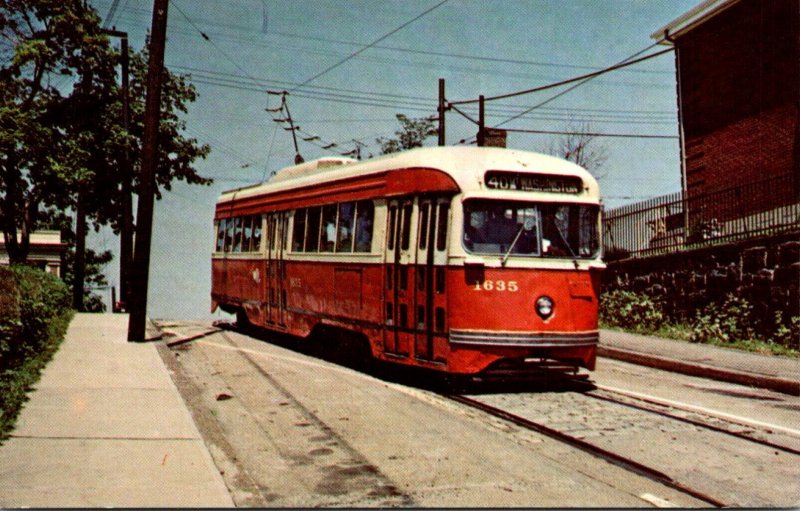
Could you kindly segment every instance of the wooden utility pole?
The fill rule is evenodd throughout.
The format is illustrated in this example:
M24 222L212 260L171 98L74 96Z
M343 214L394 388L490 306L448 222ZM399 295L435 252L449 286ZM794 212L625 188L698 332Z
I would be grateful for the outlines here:
M439 87L438 106L438 119L439 123L438 130L438 146L445 146L445 113L446 109L445 88L445 79L440 78L438 83Z
M479 118L478 125L479 127L477 137L477 145L482 148L485 144L485 99L484 95L479 95Z
M145 117L139 197L138 201L134 258L131 270L131 306L128 330L128 342L136 342L145 340L145 331L153 210L155 183L155 172L158 159L158 130L160 122L160 99L167 26L168 0L154 0L148 69L145 111Z

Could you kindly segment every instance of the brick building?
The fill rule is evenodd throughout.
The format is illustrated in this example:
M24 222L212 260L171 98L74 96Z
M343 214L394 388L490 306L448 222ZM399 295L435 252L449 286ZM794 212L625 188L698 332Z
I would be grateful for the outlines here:
M682 185L689 200L724 189L750 184L755 186L736 193L745 196L713 201L696 201L704 204L703 218L713 217L721 222L797 202L800 195L800 13L799 0L707 0L651 35L658 43L675 46L682 155ZM692 211L688 211L687 221L691 223Z

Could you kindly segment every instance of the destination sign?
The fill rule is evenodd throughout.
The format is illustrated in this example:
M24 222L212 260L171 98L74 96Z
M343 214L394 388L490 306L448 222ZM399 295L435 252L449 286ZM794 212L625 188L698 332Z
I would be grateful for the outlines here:
M556 193L569 193L576 194L581 192L583 183L579 177L541 174L532 174L502 171L488 171L485 175L485 181L487 188L503 190L511 190Z

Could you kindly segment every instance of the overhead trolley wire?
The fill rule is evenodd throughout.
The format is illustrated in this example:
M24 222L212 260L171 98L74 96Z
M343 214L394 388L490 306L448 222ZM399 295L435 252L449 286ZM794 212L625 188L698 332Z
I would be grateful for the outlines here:
M572 86L565 90L560 92L549 98L520 113L515 115L508 119L496 125L495 127L499 127L523 116L530 112L554 101L558 98L563 96L592 80L600 75L591 75L580 80ZM631 60L656 46L658 43L653 43L647 47L633 54L619 62L612 67L624 65L630 65L636 62ZM653 54L647 58L651 58L656 55ZM665 51L671 51L674 49L671 48Z
M348 56L306 80L291 91L293 91L302 87L308 84L343 64L399 31L435 10L444 4L449 0L442 0L432 7L424 11L415 17L396 28Z
M257 86L262 87L262 84L245 69L240 65L226 52L221 48L201 29L191 20L188 16L173 0L169 2L174 5L176 9L189 24L201 35L203 39L209 43L240 71ZM289 129L293 132L293 136L295 131L304 132L297 126L292 125ZM318 144L311 140L306 141L321 148L325 148L324 145ZM284 96L282 108L286 108L285 101L285 96L289 92L283 91ZM277 123L277 119L273 116L267 107L267 112ZM258 91L265 92L261 87ZM296 148L296 138L293 138ZM269 161L269 154L266 160ZM443 3L448 0L443 0ZM266 92L270 92L268 89Z
M320 86L313 86L292 95L299 98L383 108L429 112L435 108L436 100L423 97ZM582 115L580 119L605 123L646 124L672 124L674 115L667 112L599 109L579 109L569 108L557 109L549 108L540 115L528 118L540 120L568 120L574 117L570 112L587 112ZM184 66L174 66L174 68L190 72L194 82L257 92L262 92L261 87L251 87L243 82L244 76ZM487 111L487 115L502 115L507 114L516 115L523 106L496 103ZM281 81L258 79L261 83L276 87L290 87L295 84ZM473 123L477 122L465 111L458 111Z
M571 135L582 135L596 137L636 138L649 139L679 139L678 135L660 135L638 134L609 133L597 132L578 132L558 131L544 130L522 129L504 129L508 132L540 134Z
M483 102L490 101L539 92L571 83L576 83L571 87L553 96L494 126L496 128L522 117L534 110L543 106L568 93L600 75L642 62L675 50L671 48L638 58L634 58L655 47L657 43L649 46L637 52L616 64L592 73L527 90L489 97L484 97ZM617 134L609 133L594 133L593 136L602 137L602 136L631 138L654 139L670 139L679 138L674 136L660 135ZM578 132L552 132L544 130L505 129L510 132L573 135L587 134ZM466 100L454 102L446 101L449 108L454 108L453 105L470 104L482 101L480 99L474 100ZM469 139L462 139L459 144L474 143L476 136Z
M485 97L484 100L486 102L520 96L542 91L585 80L613 71L627 67L673 51L672 47L634 60L617 64L594 72L575 77L546 85L529 89L493 96ZM471 100L447 101L448 105L457 105L478 103L481 99L469 99Z
M584 69L588 70L601 68L594 66L579 65L505 58L442 52L373 44L371 48L382 50L459 59L522 65L558 68ZM284 38L290 38L361 47L363 43L303 34L271 30L265 33L262 29L254 30L244 26L228 23L222 23L216 22L208 22L213 26L225 29L231 29L242 32L263 35L276 36ZM665 74L667 71L643 70L627 70L634 73L653 74ZM215 34L224 37L252 43L255 41L239 36L233 36L226 34ZM136 15L132 11L138 11L142 16L149 15L149 10L142 8L130 8L131 14Z

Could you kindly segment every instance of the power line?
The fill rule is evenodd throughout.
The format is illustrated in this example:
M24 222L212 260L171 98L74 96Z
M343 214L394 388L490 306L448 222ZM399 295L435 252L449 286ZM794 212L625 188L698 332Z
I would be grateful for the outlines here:
M113 18L117 10L120 0L113 0L108 13L102 25L103 28L109 28L109 25L113 22Z
M679 139L678 135L653 135L611 133L593 132L579 132L559 131L543 130L521 129L507 129L504 131L518 133L540 134L563 135L581 135L595 137L635 138L646 139Z
M293 91L306 85L327 73L343 64L399 31L421 18L438 8L447 2L449 0L441 0L439 3L423 12L417 16L396 28L367 45L353 53L317 74L308 79L293 89L291 90Z
M525 115L533 110L544 106L567 94L573 90L581 86L594 79L597 75L593 76L590 76L582 80L565 90L558 93L551 97L508 119L496 125L495 127L499 127ZM621 65L625 63L630 63L631 59L635 58L645 52L656 46L656 42L647 47L633 54L619 62L615 65Z
M374 44L373 49L392 51L396 52L452 58L458 59L521 65L571 69L597 70L602 68L596 66L580 65L495 57L454 53L450 53L393 46ZM362 47L364 43L309 35L304 35L288 32L269 30L266 35L336 44ZM210 25L222 28L230 28L242 32L263 35L263 28L257 31L235 24L205 21ZM647 74L671 74L666 71L632 69L628 72ZM224 37L252 43L252 39L228 35L224 35ZM146 9L133 9L142 13L146 13Z
M505 94L487 97L483 98L486 102L529 94L542 91L572 83L584 80L639 63L644 61L664 54L673 51L673 47L663 50L632 61L618 64L598 71L543 86ZM456 105L477 103L480 99L473 99L469 100L463 100L452 102L448 101L448 105Z
M428 112L436 108L435 100L420 97L327 87L314 87L300 93L294 93L294 97L374 107L411 110ZM607 109L584 109L567 108L563 109L548 109L540 115L527 117L533 119L551 121L574 120L573 112L580 112L582 121L623 124L675 124L675 114L655 111L616 111ZM174 66L174 68L191 71L194 82L260 92L262 88L246 86L242 81L242 76L182 66ZM487 110L487 115L501 115L512 114L518 119L520 106L505 104L496 104ZM259 82L279 87L293 86L288 82L260 79ZM458 111L472 122L477 123L467 112Z
M653 119L660 118L672 122L676 115L675 111L641 110L584 108L573 108L567 107L555 108L541 108L555 113L576 112L593 116L597 113L599 117L619 117ZM360 99L371 96L390 99L407 100L417 105L427 104L435 108L436 102L429 97L416 96L341 88L322 86L306 87L303 92L324 94L329 91L355 95ZM241 75L181 65L170 65L171 68L204 75L210 75L224 79L237 80L245 77ZM523 105L515 105L508 103L495 103L490 106L492 112L498 112L503 111L516 113L519 108L529 108ZM296 83L258 78L259 84L267 84L273 87L282 87L286 88L297 87ZM540 108L540 103L532 108Z
M181 15L201 36L204 40L210 44L240 71L256 85L260 87L261 83L246 70L235 61L228 53L223 50L204 32L197 26L179 6L175 5L175 1L170 1L175 7ZM295 131L302 131L297 127L292 124L288 130L292 131L295 148L297 148L297 143L295 135ZM284 99L281 109L288 109L285 102L285 95L289 93L284 90ZM299 152L296 151L296 160L299 156ZM313 144L319 147L324 147L318 144ZM261 88L259 92L264 92ZM270 115L276 121L275 117ZM448 0L443 0L443 3ZM269 109L266 110L269 114Z

